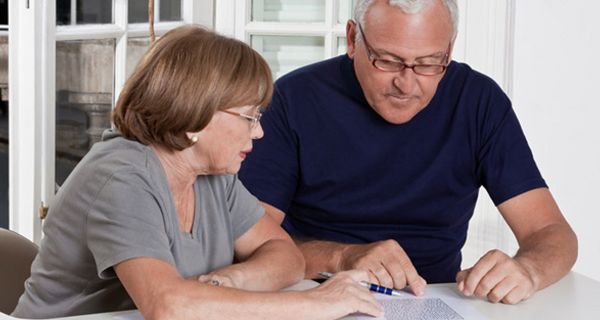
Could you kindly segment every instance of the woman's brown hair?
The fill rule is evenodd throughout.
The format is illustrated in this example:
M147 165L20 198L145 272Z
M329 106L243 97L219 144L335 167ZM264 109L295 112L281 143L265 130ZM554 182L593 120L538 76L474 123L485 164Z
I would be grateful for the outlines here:
M222 36L198 26L183 26L168 32L155 42L142 59L124 86L113 114L114 124L124 137L136 140L144 144L156 144L172 150L181 150L190 146L193 142L187 137L186 132L198 132L208 124L216 111L247 105L257 105L266 106L271 98L273 88L271 72L265 60L256 52L246 44L240 41Z

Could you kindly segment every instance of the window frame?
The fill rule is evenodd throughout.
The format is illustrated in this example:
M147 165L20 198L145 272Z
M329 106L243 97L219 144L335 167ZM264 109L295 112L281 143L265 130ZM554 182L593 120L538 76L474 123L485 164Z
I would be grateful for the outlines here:
M252 0L245 0L241 1L231 0L221 0L216 3L215 26L215 31L228 35L250 44L251 35L272 36L319 36L324 38L324 58L326 59L337 55L337 39L340 37L345 37L345 22L338 23L339 0L325 0L325 21L322 23L291 23L251 21L252 9Z
M115 40L113 107L126 79L127 37L149 36L148 23L128 24L128 0L113 0L113 22L109 24L93 24L56 26L56 0L36 1L9 0L9 116L9 228L38 243L42 238L40 210L47 207L55 195L55 161L56 61L56 41L71 40L104 39L111 38ZM158 36L177 26L191 23L202 24L212 29L214 18L214 1L181 0L182 21L172 22L155 22L155 32ZM158 8L159 0L155 0L155 8ZM156 10L157 19L160 11Z

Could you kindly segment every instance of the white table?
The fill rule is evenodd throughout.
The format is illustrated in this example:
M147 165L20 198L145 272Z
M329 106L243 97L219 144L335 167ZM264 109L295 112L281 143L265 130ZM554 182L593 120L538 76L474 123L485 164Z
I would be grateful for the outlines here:
M516 319L538 319L542 320L555 319L571 319L573 320L600 319L600 282L574 272L571 272L558 282L551 286L534 294L531 298L516 305L494 304L478 299L469 299L469 303L481 313L490 319ZM445 286L452 287L458 293L455 288L455 284L435 284L434 286Z
M568 275L555 284L537 293L528 300L515 305L495 304L479 299L464 297L465 301L488 319L501 320L541 319L539 320L568 319L577 320L596 319L600 318L600 282L571 271ZM65 320L91 320L110 319L117 317L131 315L138 311L124 311L85 315L58 319ZM294 290L303 290L317 285L315 281L305 280L290 288ZM444 287L451 288L457 295L461 295L456 288L456 284L451 283L427 285L430 287ZM0 313L0 319L16 319Z

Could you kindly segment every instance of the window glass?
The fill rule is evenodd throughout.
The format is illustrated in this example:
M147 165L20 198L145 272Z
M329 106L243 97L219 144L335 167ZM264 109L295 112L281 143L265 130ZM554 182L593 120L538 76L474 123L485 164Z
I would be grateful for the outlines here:
M338 37L337 40L337 53L338 55L345 54L347 51L346 41L346 37Z
M159 21L181 21L181 0L160 0L155 7L154 10L159 12ZM128 23L137 23L148 22L148 0L129 0L128 5Z
M320 0L252 0L252 21L279 22L325 22L325 5L326 1Z
M87 152L92 145L99 140L103 131L110 127L110 113L112 108L113 92L115 39L103 39L101 40L84 40L58 41L56 45L56 150L56 181L60 186L77 163Z
M105 23L112 23L112 0L96 0L92 1L86 0L77 0L76 4L77 4L76 12L77 18L77 24Z
M160 0L160 9L159 13L160 21L177 21L182 20L181 15L181 0Z
M150 44L150 41L148 37L139 37L137 38L128 38L127 50L126 73L128 79L131 74L144 54L147 50Z
M8 181L9 177L8 156L8 72L8 36L0 36L0 227L4 228L8 228L8 210L9 206L8 199Z
M8 25L8 0L0 0L0 25Z
M70 24L71 20L71 1L69 0L57 0L56 3L56 24L59 25L66 25Z
M128 23L137 23L148 22L148 0L128 0Z
M56 5L56 11L57 25L82 24L112 23L112 6L113 0L78 0L74 1L70 0L57 0Z
M346 23L349 19L353 19L353 11L356 0L339 0L338 13L337 20L338 18L338 23L343 24L345 25Z
M316 36L273 36L251 35L251 44L253 48L263 55L269 64L273 73L275 79L286 73L301 66L322 60L324 57L324 38Z

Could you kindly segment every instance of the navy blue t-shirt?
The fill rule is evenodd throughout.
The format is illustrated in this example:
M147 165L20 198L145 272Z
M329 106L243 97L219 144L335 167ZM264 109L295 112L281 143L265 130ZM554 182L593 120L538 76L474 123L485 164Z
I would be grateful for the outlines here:
M287 213L282 226L294 237L327 240L348 243L365 243L394 238L408 254L420 275L430 283L454 281L461 264L461 249L466 239L468 223L473 213L480 186L485 187L496 205L526 191L546 185L540 174L516 116L507 97L493 80L473 70L466 64L451 62L430 104L407 123L399 125L388 123L369 106L360 87L350 58L344 55L295 70L278 80L272 102L261 121L265 134L264 138L255 142L254 149L243 164L239 176L247 188L261 200Z

